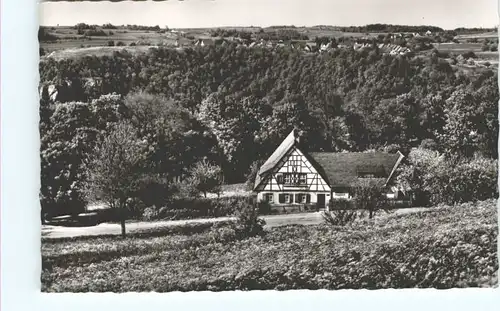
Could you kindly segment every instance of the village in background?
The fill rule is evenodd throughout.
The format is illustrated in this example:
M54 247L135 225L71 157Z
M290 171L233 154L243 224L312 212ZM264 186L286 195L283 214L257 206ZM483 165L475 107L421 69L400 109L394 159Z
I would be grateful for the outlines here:
M80 23L73 26L41 26L39 30L40 54L40 124L41 152L42 292L94 292L286 289L417 288L490 287L498 284L497 225L498 117L498 29L464 28L445 30L438 27L377 24L353 27L315 26L234 27L191 29L129 25L91 25Z

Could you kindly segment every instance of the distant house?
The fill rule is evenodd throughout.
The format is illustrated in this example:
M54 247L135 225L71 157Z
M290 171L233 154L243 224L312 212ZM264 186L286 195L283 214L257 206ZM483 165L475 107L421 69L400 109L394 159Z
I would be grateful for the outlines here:
M429 30L424 34L427 36L431 36L432 34L433 33Z
M214 45L215 43L215 41L210 39L199 39L193 44L196 46L205 47L203 46Z
M272 206L285 209L311 205L321 209L326 209L331 199L352 199L352 187L359 179L366 178L377 179L387 190L387 197L391 199L398 199L398 189L390 185L396 170L404 157L400 152L394 154L381 152L359 153L345 153L319 152L305 153L299 149L299 136L294 129L284 140L260 168L256 177L253 190L257 193L257 201L268 201Z
M326 43L321 44L320 48L320 52L323 52L328 50L331 49L332 44L331 43L330 41L329 43L325 44Z

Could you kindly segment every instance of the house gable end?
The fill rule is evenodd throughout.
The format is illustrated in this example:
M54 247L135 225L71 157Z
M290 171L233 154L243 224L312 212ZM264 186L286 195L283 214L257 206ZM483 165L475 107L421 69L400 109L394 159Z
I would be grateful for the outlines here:
M297 147L293 147L277 162L275 167L268 171L262 179L259 185L256 186L255 191L302 191L325 192L330 192L330 187L328 183L319 172L314 163L310 161L308 157Z

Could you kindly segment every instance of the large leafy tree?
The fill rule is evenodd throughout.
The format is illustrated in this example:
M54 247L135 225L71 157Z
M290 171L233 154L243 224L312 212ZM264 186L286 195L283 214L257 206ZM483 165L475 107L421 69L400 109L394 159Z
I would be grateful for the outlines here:
M91 126L92 114L87 103L72 102L57 105L50 119L51 128L41 135L41 202L43 213L54 215L65 213L77 213L84 210L85 201L81 191L82 183L85 179L85 173L82 169L81 161L86 155L91 153L92 145L97 139L97 131Z
M139 134L149 145L147 157L148 167L151 173L158 174L168 179L179 177L186 174L192 165L205 158L212 160L217 159L217 152L214 139L202 124L196 120L192 114L176 102L165 97L141 92L131 94L125 99L128 115L132 123L138 130Z
M91 154L96 143L109 129L114 123L123 118L123 103L119 95L104 95L90 103L74 102L50 104L42 96L41 107L41 120L40 124L41 146L40 154L41 158L41 189L40 194L43 212L52 215L64 213L77 213L84 210L85 200L82 191L82 184L86 178L86 173L82 166L82 159Z
M440 141L447 155L451 157L471 157L477 152L490 156L496 155L495 148L498 136L497 100L484 89L478 94L473 94L469 91L462 89L457 89L446 102L446 106L444 110L445 116L445 123L441 135L439 135Z
M91 199L97 197L102 201L106 203L109 207L120 210L121 235L125 238L126 232L125 222L127 218L127 206L133 199L137 191L140 191L142 177L144 173L143 169L146 162L145 151L147 150L147 146L144 141L139 138L136 130L130 123L120 122L115 125L111 130L96 147L94 151L88 158L85 164L85 168L88 176L85 185L86 192Z

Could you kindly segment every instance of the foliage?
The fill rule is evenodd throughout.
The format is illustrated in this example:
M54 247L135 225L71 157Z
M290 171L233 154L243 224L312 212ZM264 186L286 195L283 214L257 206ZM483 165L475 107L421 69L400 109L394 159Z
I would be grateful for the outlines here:
M146 55L132 56L118 53L112 57L89 58L41 62L40 69L42 82L51 81L58 76L65 78L71 76L80 79L107 76L99 88L99 94L114 92L124 95L138 89L163 96L194 113L200 113L199 119L205 123L218 139L218 143L230 162L222 167L226 177L233 175L243 177L254 160L263 159L282 138L279 133L272 132L289 130L275 127L286 112L301 113L293 119L304 122L309 136L316 137L314 148L329 151L332 147L332 140L342 142L338 148L355 151L401 142L417 146L422 139L436 138L443 126L437 122L432 126L428 123L445 119L438 111L455 90L461 89L470 94L482 87L492 90L496 88L495 72L489 70L484 74L465 76L441 64L439 56L427 61L419 57L383 55L375 50L352 51L348 49L339 49L326 54L310 56L292 50L241 49L231 46L215 46L204 49L180 51L162 48L151 50ZM257 156L241 164L240 155L249 152ZM495 92L488 97L495 103ZM342 130L335 127L343 123ZM213 127L209 124L212 119L215 123ZM433 101L441 96L442 101ZM490 135L495 140L493 130ZM270 117L275 120L264 121Z
M263 228L265 221L261 218L259 218L259 206L251 199L239 201L235 211L236 220L235 225L235 229L236 233L240 236L247 237L251 237L264 234Z
M498 177L498 168L497 161L483 157L478 155L471 159L448 159L437 151L419 148L411 151L407 158L407 161L400 167L398 175L398 184L404 189L413 192L418 200L413 204L420 205L424 205L444 203L449 204L488 199L498 197L498 191L497 181Z
M454 207L449 206L418 213L386 217L332 230L326 225L306 226L291 226L272 228L265 236L238 240L228 225L199 224L188 227L163 228L162 232L139 235L122 241L114 237L92 237L57 240L44 240L42 244L42 292L103 292L152 291L156 292L206 290L212 291L266 289L284 290L295 289L323 289L444 288L492 286L498 270L497 243L498 229L496 199L483 202L469 203Z
M331 226L345 226L352 223L356 220L358 216L358 212L354 209L350 201L346 200L329 200L329 210L322 213L323 221Z
M399 32L424 33L429 30L432 32L443 32L443 29L435 26L426 25L416 26L404 25L400 25L382 24L379 23L375 24L369 24L365 26L360 26L340 27L341 31L346 32L360 32L364 33L371 32L386 32L390 33Z
M86 191L92 197L98 195L99 199L106 203L112 208L120 209L123 215L121 220L122 234L125 237L125 228L126 210L135 192L140 189L140 178L143 173L142 168L144 164L144 149L147 147L139 140L136 132L130 123L118 123L96 148L93 154L84 165L89 176L86 183Z
M54 35L48 32L48 30L46 27L40 26L38 32L38 40L40 43L43 42L52 42L57 41L57 36Z
M51 104L47 100L48 95L44 95L40 103L41 169L41 183L40 196L43 213L51 215L78 213L82 211L85 204L85 199L82 188L86 178L86 173L82 166L82 160L91 154L95 144L110 127L121 118L123 112L121 98L115 95L102 96L90 103L72 102Z
M83 205L79 192L79 180L85 179L78 159L89 154L93 144L106 126L119 120L130 120L150 147L146 152L149 173L171 183L172 179L185 177L194 164L205 159L220 166L226 183L244 182L254 162L265 160L293 127L303 130L304 146L315 151L353 151L378 150L398 145L404 154L426 140L434 140L438 151L449 157L473 157L477 152L488 158L497 159L498 123L498 75L491 67L479 73L466 75L444 63L443 56L431 51L428 56L386 55L374 47L359 50L335 49L327 53L309 55L293 49L251 49L229 45L183 50L160 48L136 55L119 51L111 56L56 60L50 58L40 63L40 77L47 100L41 109L42 163L42 206L79 207ZM118 110L105 116L93 112L84 117L86 108L70 109L65 112L59 106L91 106L103 96L114 92L125 99L128 115ZM430 42L416 39L412 44L424 46ZM55 87L55 92L48 97L48 90ZM95 26L79 25L84 30ZM97 126L99 133L91 134Z
M241 202L245 202L249 199L246 197L232 197L210 198L180 197L178 198L172 199L164 205L151 206L145 209L142 215L143 219L148 220L175 220L186 219L207 218L231 216L235 215L235 211L241 206ZM258 205L259 214L270 214L270 208L263 203Z
M453 157L462 156L470 158L477 152L481 152L484 156L493 157L497 156L496 146L498 141L498 92L497 88L491 88L484 86L479 89L477 93L470 93L463 90L458 90L453 93L447 101L444 111L445 115L445 122L442 134L438 136L441 143L444 147L444 151L449 155Z
M195 164L191 170L190 175L185 182L197 191L203 193L205 198L207 197L207 192L219 194L221 190L222 180L222 172L220 167L216 165L211 164L205 160Z
M245 188L248 190L253 190L255 184L255 180L257 176L258 172L264 161L260 160L257 160L251 164L249 171L246 176Z
M149 171L167 178L177 177L188 173L189 169L197 162L205 158L209 161L217 160L217 152L212 147L214 143L213 138L203 125L198 122L187 109L183 108L179 103L161 96L156 96L144 92L130 93L125 99L125 105L128 109L129 117L132 123L139 130L139 135L145 139L149 147L147 155L147 162L149 166Z
M353 200L356 206L356 208L367 211L369 214L369 218L371 219L376 211L380 209L385 209L387 200L384 189L385 189L384 182L376 179L367 178L365 179L361 179L357 181L353 188Z

